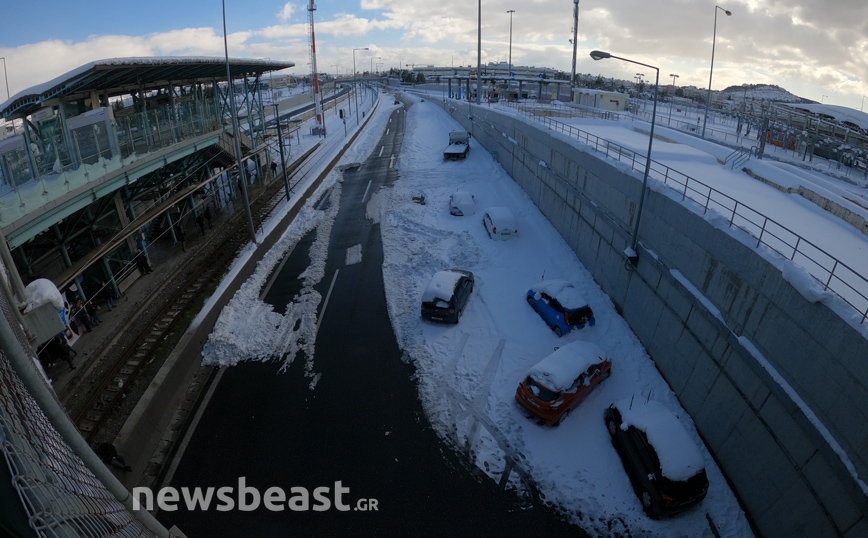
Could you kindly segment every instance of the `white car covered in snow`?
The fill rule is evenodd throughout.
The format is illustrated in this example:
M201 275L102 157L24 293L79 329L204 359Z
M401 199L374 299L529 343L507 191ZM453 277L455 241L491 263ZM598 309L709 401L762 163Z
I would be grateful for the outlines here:
M471 193L464 191L455 191L450 197L450 214L454 216L469 216L475 214L475 198Z
M490 238L501 240L507 240L517 236L518 232L516 218L510 209L506 207L491 207L486 209L483 218L483 223Z

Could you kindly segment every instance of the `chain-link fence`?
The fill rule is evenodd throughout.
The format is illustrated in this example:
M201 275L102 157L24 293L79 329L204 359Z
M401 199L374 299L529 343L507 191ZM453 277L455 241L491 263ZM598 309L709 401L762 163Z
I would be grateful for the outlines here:
M0 322L12 328L0 338L0 448L12 478L12 486L20 499L35 535L42 537L126 537L153 536L109 491L86 466L59 434L13 369L8 355L22 351L34 361L34 368L38 368L31 348L4 293L0 293L0 308L3 318ZM15 511L4 509L7 515Z

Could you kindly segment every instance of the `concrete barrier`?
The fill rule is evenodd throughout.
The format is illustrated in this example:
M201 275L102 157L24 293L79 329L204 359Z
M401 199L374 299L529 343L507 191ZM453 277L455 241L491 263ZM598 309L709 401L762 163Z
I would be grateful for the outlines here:
M860 333L823 304L808 301L784 278L780 270L729 232L719 229L663 189L648 191L642 220L638 267L628 265L622 251L628 246L641 186L641 176L534 123L485 108L448 100L443 108L455 107L453 117L481 143L527 193L571 247L634 330L687 411L742 502L758 533L770 537L868 536L868 488L861 477L868 476L868 341Z

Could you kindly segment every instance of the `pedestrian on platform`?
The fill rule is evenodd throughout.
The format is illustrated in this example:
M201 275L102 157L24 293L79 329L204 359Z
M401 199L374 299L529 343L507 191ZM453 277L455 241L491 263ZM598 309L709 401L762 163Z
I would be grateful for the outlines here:
M147 257L143 249L139 248L136 255L134 259L137 267L142 275L149 274L153 271Z
M114 292L110 287L105 281L101 281L101 287L98 293L98 297L105 301L107 307L109 311L112 311L114 307Z
M205 218L208 224L209 229L213 229L212 218L212 216L210 208L210 204L209 203L206 207L204 214L204 218Z
M95 450L96 454L101 458L103 462L116 468L121 469L126 472L131 472L132 468L126 464L125 460L118 452L115 446L110 443L104 442Z
M186 241L185 243L186 238L185 231L179 225L176 229L178 242L180 242L182 249L183 252L186 252Z
M205 221L204 216L201 212L196 218L195 221L199 227L203 237L206 233L205 228Z

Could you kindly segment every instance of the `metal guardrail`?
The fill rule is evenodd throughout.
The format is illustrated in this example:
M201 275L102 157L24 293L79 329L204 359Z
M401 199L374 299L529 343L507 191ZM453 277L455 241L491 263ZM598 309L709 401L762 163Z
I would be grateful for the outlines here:
M0 486L17 497L9 496L8 503L21 502L18 510L4 504L3 510L11 514L23 509L34 535L41 537L136 537L153 536L112 494L92 472L65 441L29 392L7 358L13 346L36 361L29 343L13 313L14 307L4 293L0 293L0 322L9 326L15 338L4 339L0 350L0 465L6 465L12 478Z
M725 218L729 227L736 227L757 239L756 247L764 246L808 271L825 291L832 291L856 311L861 318L858 324L863 324L868 318L868 279L814 243L751 207L708 185L652 159L648 176L662 182L682 194L682 201L689 199L701 207L703 215L712 210ZM549 129L566 134L609 158L630 164L632 170L644 172L646 156L570 125L520 109L520 113L546 125Z

